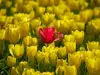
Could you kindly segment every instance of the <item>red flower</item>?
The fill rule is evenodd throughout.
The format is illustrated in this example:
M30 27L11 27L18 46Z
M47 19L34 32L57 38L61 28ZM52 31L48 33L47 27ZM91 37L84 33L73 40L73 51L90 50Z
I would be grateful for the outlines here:
M57 33L55 37L55 28L45 28L43 31L42 28L39 29L39 34L41 38L44 43L48 43L48 44L53 42L54 41L62 40L59 38L63 38L62 37L63 34L59 33ZM57 37L57 38L56 39L56 37Z

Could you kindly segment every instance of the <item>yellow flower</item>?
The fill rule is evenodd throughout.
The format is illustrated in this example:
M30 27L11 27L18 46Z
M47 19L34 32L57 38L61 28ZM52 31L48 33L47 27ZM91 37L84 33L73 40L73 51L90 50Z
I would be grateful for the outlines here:
M21 58L24 54L24 46L22 45L16 44L15 47L12 43L10 46L9 44L9 51L11 55L17 58Z
M47 10L47 13L53 13L53 7L52 6L48 6L46 10Z
M18 42L19 38L19 28L18 27L14 27L14 25L10 24L9 23L9 27L5 29L7 30L6 33L6 37L8 41L9 39L9 42L14 44Z
M58 47L57 55L58 53L58 58L62 59L66 58L67 52L66 51L66 47L60 47L59 49Z
M93 10L93 16L95 17L99 17L100 15L100 9L95 7Z
M85 10L80 12L81 20L82 21L86 23L86 22L92 18L93 14L92 10L90 9Z
M25 61L22 61L19 63L18 70L21 75L22 73L25 69L29 69L31 67L27 64L29 63Z
M64 35L63 43L64 41L64 43L69 42L74 42L75 41L75 37L74 36L70 34L71 35Z
M16 63L16 58L11 56L8 56L7 59L7 64L9 67L13 67Z
M92 51L93 50L99 49L99 42L93 41L92 42L88 42L87 45L87 49Z
M77 70L75 66L74 65L72 66L67 66L66 64L65 68L66 72L65 70L65 75L77 75Z
M90 74L91 75L99 75L100 74L99 70L100 70L99 66L100 68L99 61L100 63L100 58L87 58L86 61L86 65L87 69Z
M23 38L23 43L25 46L29 46L32 45L32 37L31 36L27 36Z
M67 53L72 53L76 51L76 42L66 42L65 45Z
M84 39L84 31L80 31L76 30L77 31L72 32L72 34L75 38L76 42L77 45L82 44L82 43Z
M40 25L41 25L41 21L39 19L35 19L31 21L31 26L34 31L36 28L37 27Z
M29 22L23 22L25 23L21 23L20 27L19 25L20 30L19 28L20 34L20 38L22 38L28 35L28 34L30 30L30 26Z
M57 59L56 69L58 66L65 66L67 64L66 60L62 59Z
M45 13L46 14L42 15L42 22L47 25L54 21L55 19L55 14Z
M11 10L10 10L12 14L15 14L17 12L17 8L15 7L11 7Z
M18 75L19 74L17 68L13 67L11 69L11 75Z
M23 75L34 75L35 72L34 69L25 69L22 74Z
M65 75L65 67L63 66L58 66L56 69L56 75ZM68 73L68 75L69 75L69 74Z
M29 59L34 59L35 55L36 57L37 50L37 46L29 46L31 47L27 47L27 55Z
M37 7L36 10L36 14L39 16L45 13L45 7Z
M0 56L2 57L4 53L5 47L6 47L5 44L4 40L0 40Z
M79 52L77 52L73 54L68 54L68 61L69 65L75 65L77 69L79 68L82 60L81 59L81 53Z

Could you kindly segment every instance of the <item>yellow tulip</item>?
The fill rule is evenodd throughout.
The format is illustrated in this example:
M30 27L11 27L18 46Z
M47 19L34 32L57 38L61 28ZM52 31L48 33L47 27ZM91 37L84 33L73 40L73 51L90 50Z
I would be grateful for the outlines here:
M68 61L69 65L75 65L77 69L79 68L82 60L81 59L81 53L79 52L77 52L73 54L68 54Z
M46 14L42 15L42 22L47 25L54 21L55 19L55 14L45 13Z
M63 45L65 45L67 53L72 53L76 51L76 42L67 42Z
M91 75L99 75L100 71L99 73L100 67L99 69L100 64L99 66L100 58L87 58L86 61L86 65L87 69L90 74Z
M12 43L10 46L9 44L9 51L11 55L17 58L21 58L24 54L24 46L22 45L16 44L15 47Z
M82 43L84 39L84 31L80 31L76 30L77 31L72 32L72 34L75 38L77 46L78 45Z
M28 34L30 30L30 26L29 22L25 22L27 23L23 23L19 26L20 30L19 28L20 34L20 38L22 38L28 35Z
M77 70L75 66L67 66L66 64L65 69L65 74L63 75L77 75Z
M9 42L14 44L18 42L19 38L19 28L18 27L14 27L14 25L10 24L9 23L9 27L8 27L6 32L6 36L9 41Z
M12 67L11 70L11 75L18 75L19 73L17 69L18 68Z
M37 50L37 46L29 46L31 47L27 47L27 55L29 59L34 59L35 55L36 57Z
M34 69L25 69L27 70L23 71L22 75L34 75L35 72Z
M66 58L67 52L66 51L66 47L60 47L59 49L58 47L57 55L58 53L58 58L62 59Z
M33 30L35 30L37 26L38 27L41 23L42 22L38 19L35 19L31 21L31 26Z
M45 7L37 7L36 10L36 14L39 16L45 13Z
M7 59L7 64L9 67L13 67L16 63L16 58L11 56L8 56Z
M64 41L64 43L69 42L74 42L75 41L75 37L74 36L70 34L71 35L64 35L63 43Z
M86 22L92 18L93 14L92 10L90 9L85 10L80 12L81 20L82 21L86 23Z
M32 37L31 36L27 36L23 38L23 42L24 46L28 46L32 45Z
M92 42L88 42L87 45L87 49L93 51L91 50L99 49L99 42L93 41Z
M95 7L93 10L93 13L94 17L99 17L100 15L100 9Z
M23 61L22 61L19 63L18 70L21 75L24 70L25 69L29 69L30 67L28 63L29 62Z
M65 75L65 67L63 66L58 66L56 69L56 75Z
M62 59L57 59L56 69L58 66L65 66L67 64L66 60Z

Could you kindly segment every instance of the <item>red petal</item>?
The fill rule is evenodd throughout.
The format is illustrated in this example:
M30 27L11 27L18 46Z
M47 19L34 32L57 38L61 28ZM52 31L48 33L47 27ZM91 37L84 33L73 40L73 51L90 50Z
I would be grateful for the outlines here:
M39 31L40 36L43 38L45 38L45 36L43 32L42 28L40 28Z

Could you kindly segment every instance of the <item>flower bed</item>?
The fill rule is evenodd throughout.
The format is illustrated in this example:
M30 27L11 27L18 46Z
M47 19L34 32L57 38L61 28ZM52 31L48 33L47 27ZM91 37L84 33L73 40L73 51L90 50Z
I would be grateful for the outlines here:
M0 0L0 75L100 75L100 0Z

